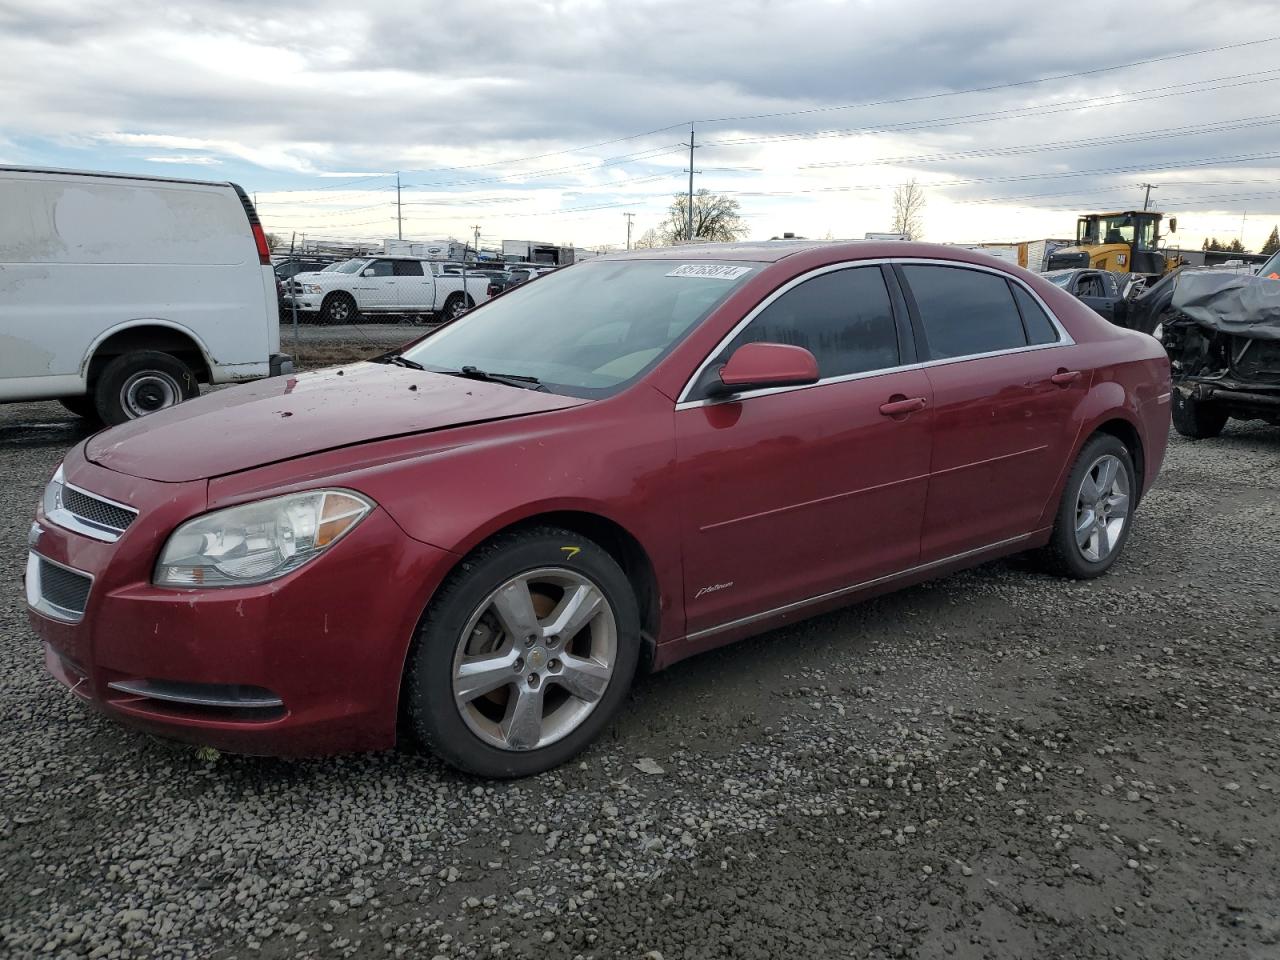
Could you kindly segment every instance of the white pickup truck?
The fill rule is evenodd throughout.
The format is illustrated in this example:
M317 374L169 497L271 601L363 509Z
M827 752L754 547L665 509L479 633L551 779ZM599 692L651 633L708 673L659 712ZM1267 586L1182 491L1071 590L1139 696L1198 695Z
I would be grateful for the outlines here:
M454 265L412 257L378 256L351 260L327 271L297 274L287 286L283 314L295 304L299 313L316 314L322 323L338 324L354 322L362 314L435 314L448 321L487 299L489 278L478 273L467 275L465 279L460 274L444 271Z

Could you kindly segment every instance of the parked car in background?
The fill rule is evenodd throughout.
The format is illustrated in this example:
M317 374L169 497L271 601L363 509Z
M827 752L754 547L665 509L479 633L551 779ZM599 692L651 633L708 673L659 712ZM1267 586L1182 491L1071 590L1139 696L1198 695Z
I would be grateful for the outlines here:
M341 261L336 261L326 258L304 257L273 257L273 269L277 279L277 295L282 310L287 306L285 300L287 281L299 273L324 271L338 265Z
M1169 430L1169 361L1153 338L1115 327L1047 280L974 252L906 242L849 244L708 244L601 256L510 291L405 350L368 362L218 393L80 443L57 470L36 516L27 568L27 602L52 675L109 716L167 735L244 753L312 753L388 747L406 730L454 765L485 776L529 775L570 759L613 721L636 674L798 618L1002 556L1038 548L1051 568L1079 580L1103 575L1122 553L1137 508L1160 472Z
M1125 275L1103 270L1091 269L1052 270L1041 274L1044 278L1079 299L1104 318L1112 322L1119 322L1117 317L1123 318L1124 289L1122 285Z
M316 315L323 323L353 323L363 315L392 314L436 314L449 321L488 299L488 278L476 275L464 277L459 273L451 273L447 263L410 257L379 256L349 260L331 270L298 274L287 284L286 297L302 312Z
M115 425L195 397L201 385L246 381L293 370L290 358L281 354L275 278L264 235L251 201L236 184L153 177L0 166L0 371L0 401L56 399L77 415Z

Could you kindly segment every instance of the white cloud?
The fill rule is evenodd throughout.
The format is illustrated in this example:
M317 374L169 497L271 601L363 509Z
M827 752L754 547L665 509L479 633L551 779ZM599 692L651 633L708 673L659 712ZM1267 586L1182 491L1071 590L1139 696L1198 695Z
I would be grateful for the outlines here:
M640 230L656 221L682 183L684 120L798 111L804 114L698 124L700 186L737 192L757 234L855 235L887 227L892 184L914 176L928 186L926 232L937 239L977 240L1071 233L1075 212L1099 204L1140 202L1138 182L1158 182L1157 201L1173 200L1185 241L1223 227L1241 208L1280 210L1263 185L1228 187L1220 181L1271 176L1280 160L1154 172L1159 163L1269 151L1277 126L1265 120L1222 133L1000 157L1002 146L1099 137L1261 114L1280 67L1280 42L964 97L935 95L1247 40L1244 25L1271 22L1267 2L1239 2L1228 17L1207 17L1197 0L1171 0L1136 33L1130 9L1104 6L1041 17L1022 0L997 0L963 11L937 0L906 0L892 5L814 0L690 4L685 0L530 0L481 17L469 6L406 0L393 6L352 4L347 0L284 0L267 8L234 0L195 0L179 5L147 0L109 8L49 0L8 0L0 10L0 142L6 155L40 163L41 150L64 166L66 149L98 168L136 162L217 165L280 205L265 208L280 229L387 232L388 172L404 171L407 224L426 235L467 234L479 222L487 234L619 242L630 209ZM853 168L810 165L925 155L940 158ZM1132 92L1235 74L1214 89ZM935 124L891 133L812 136L909 122ZM319 177L335 182L321 197L268 189L315 187ZM1126 172L1051 180L1043 175L1119 167ZM1070 100L1115 94L1090 109L1061 107ZM1021 112L939 125L943 118L1012 110ZM856 110L836 107L906 97L920 99ZM1271 227L1259 219L1245 240L1256 245ZM1200 196L1249 196L1248 200L1198 201Z

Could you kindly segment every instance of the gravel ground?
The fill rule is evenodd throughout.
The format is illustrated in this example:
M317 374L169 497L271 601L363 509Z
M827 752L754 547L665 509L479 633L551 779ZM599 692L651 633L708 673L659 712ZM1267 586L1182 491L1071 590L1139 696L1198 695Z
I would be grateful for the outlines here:
M44 673L17 586L31 509L45 478L78 433L56 405L0 407L0 560L8 586L0 595L0 944L8 956L317 957L1015 957L1274 958L1280 955L1280 766L1278 762L1280 635L1280 429L1233 425L1221 439L1192 445L1174 437L1163 478L1140 512L1126 555L1108 578L1086 585L1045 578L1022 559L998 563L765 635L642 679L611 733L569 768L519 783L477 783L409 751L312 762L213 757L127 731L86 712Z

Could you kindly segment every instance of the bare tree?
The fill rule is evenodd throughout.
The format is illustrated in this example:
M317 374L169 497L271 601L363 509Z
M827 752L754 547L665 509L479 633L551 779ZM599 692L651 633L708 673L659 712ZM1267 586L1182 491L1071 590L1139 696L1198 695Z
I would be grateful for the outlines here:
M713 241L732 241L744 238L749 230L739 211L739 203L725 194L714 194L705 188L693 194L693 238ZM688 195L680 194L674 198L666 219L657 230L665 246L688 236Z
M923 235L923 212L925 205L924 191L913 178L895 189L893 197L893 217L892 232L904 234L907 240L920 240Z
M633 247L637 249L644 249L653 248L666 245L664 239L656 228L649 228L642 233L637 240L634 241Z

